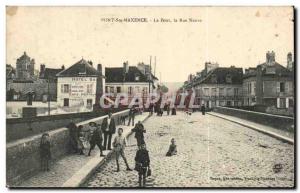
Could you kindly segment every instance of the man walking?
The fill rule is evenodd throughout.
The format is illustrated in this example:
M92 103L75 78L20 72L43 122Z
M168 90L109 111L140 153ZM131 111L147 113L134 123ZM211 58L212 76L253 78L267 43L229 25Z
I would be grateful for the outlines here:
M129 118L128 125L129 127L131 120L132 122L132 126L134 126L135 111L134 107L132 107L129 112Z
M100 127L94 122L90 122L89 125L91 128L91 132L90 145L90 149L88 153L88 155L89 157L91 152L95 147L97 145L100 151L100 156L103 157L102 144L103 139L102 135L102 131Z
M141 121L137 121L139 122L135 125L135 127L130 131L135 132L135 137L137 141L137 146L140 147L142 143L146 143L144 141L144 134L146 131L144 128L143 123L142 125Z
M129 166L127 160L125 156L124 150L127 144L127 142L126 138L123 134L123 130L124 129L120 128L118 130L118 135L114 138L113 145L115 149L114 148L116 155L116 160L117 168L116 172L118 172L120 171L119 164L119 157L121 156L123 159L125 163L127 168L126 170L128 171L132 171Z
M111 150L111 142L112 136L116 131L116 127L114 119L111 112L109 112L108 117L109 118L105 118L102 123L101 128L104 134L104 142L103 147L104 145L104 150Z

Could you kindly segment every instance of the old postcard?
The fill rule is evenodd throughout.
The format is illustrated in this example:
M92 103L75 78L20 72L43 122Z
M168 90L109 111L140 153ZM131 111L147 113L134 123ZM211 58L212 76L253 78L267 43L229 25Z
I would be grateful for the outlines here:
M148 6L77 6L6 6L6 183L8 188L180 188L295 188L295 108L294 23L294 6L221 7L207 6L166 6L162 7Z

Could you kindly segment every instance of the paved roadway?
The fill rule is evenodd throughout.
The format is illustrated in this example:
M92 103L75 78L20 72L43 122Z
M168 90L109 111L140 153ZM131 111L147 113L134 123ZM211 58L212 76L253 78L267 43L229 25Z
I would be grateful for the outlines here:
M147 187L292 187L294 183L294 149L293 145L288 144L253 130L213 116L209 115L204 116L199 113L195 113L188 117L183 113L179 112L177 116L165 116L161 117L153 116L146 121L144 125L147 130L145 138L150 155L152 171L153 175L147 180ZM121 172L113 172L116 168L114 157L94 173L83 186L88 187L137 187L138 173L134 171L130 172L125 172L125 165L121 160ZM129 138L129 146L126 150L127 159L132 168L134 167L134 158L137 148L135 138L131 135ZM165 157L171 138L176 138L178 150L178 155L171 157ZM279 172L275 173L273 167L277 164L281 164L282 168Z

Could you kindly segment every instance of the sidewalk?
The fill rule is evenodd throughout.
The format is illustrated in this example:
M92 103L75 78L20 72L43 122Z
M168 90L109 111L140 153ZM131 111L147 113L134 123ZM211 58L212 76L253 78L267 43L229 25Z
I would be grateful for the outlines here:
M104 151L105 157L100 157L99 154L100 154L99 150L96 146L93 152L92 150L91 156L71 154L66 156L61 159L56 161L50 165L50 172L40 172L36 175L28 179L15 187L77 187L87 179L91 173L100 165L104 163L107 157L112 151L108 150ZM148 117L149 113L145 112L141 115L137 115L135 118L135 124L139 121L145 121ZM117 128L121 127L124 129L124 133L127 137L131 132L132 126L118 125ZM129 122L126 120L126 124ZM114 138L116 134L112 137Z
M263 133L271 136L289 143L294 144L294 133L277 129L264 125L260 124L250 121L232 116L226 115L220 113L212 112L208 112L207 114L214 116L230 121L244 126Z

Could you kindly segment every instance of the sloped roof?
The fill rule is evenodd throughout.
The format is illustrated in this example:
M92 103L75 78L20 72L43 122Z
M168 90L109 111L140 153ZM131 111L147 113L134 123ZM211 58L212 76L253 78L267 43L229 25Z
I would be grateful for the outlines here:
M262 68L262 72L263 76L289 76L293 77L293 72L292 72L285 67L276 62L272 65L268 65L267 63L258 64L260 65L256 66ZM244 78L253 77L251 76L256 76L257 72L257 68L252 68L252 71L248 73L245 73ZM274 73L267 73L268 69L271 69L269 68L273 68L275 69Z
M216 68L210 72L207 76L199 81L195 82L195 85L200 84L242 84L243 76L243 72L242 68L228 67L229 68L222 67L218 67L220 68ZM231 83L226 82L226 78L228 74L229 75L231 76Z
M61 77L89 77L94 76L96 77L100 75L100 73L90 64L86 61L86 60L82 59L70 67L56 74L56 76Z
M46 79L50 78L54 78L57 76L55 75L62 71L64 70L60 68L61 69L46 68L45 69L44 76L42 78Z
M105 72L106 82L112 83L125 82L148 82L147 76L142 73L137 67L133 66L129 66L128 74L127 72L125 75L123 67L117 67L109 68L105 68ZM134 79L136 78L134 77L139 76L139 80Z

